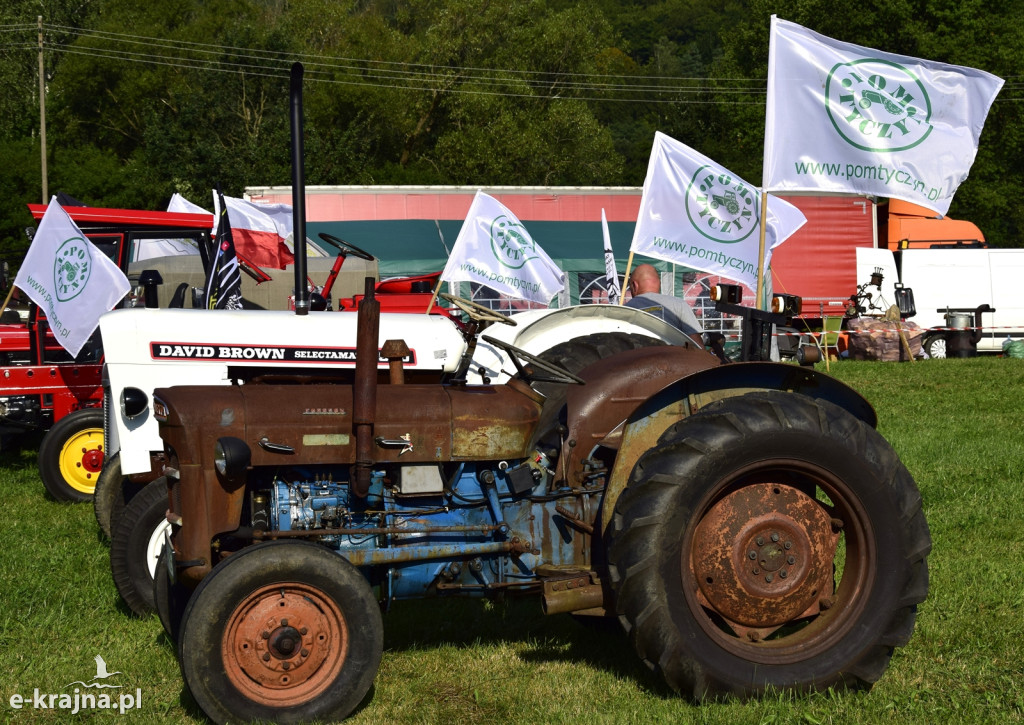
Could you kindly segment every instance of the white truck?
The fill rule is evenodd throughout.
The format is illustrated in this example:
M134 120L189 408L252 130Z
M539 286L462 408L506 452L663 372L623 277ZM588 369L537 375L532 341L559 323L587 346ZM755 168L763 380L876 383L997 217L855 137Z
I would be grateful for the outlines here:
M964 328L970 330L977 352L1000 352L1006 340L1024 339L1024 301L1019 286L1024 276L1024 249L965 248L911 248L894 251L884 249L858 250L858 279L868 279L875 267L882 268L883 282L880 292L882 299L894 301L896 281L913 290L916 313L912 320L923 329L922 347L931 358L941 358L963 352L955 343L955 336L962 336Z

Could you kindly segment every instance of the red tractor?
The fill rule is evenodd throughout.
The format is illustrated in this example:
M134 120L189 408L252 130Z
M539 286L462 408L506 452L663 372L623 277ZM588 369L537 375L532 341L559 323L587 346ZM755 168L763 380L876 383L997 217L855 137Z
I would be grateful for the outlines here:
M57 501L90 501L104 460L103 391L101 386L103 350L98 330L75 359L67 353L50 333L45 314L29 300L19 309L6 309L0 320L0 364L4 365L0 387L0 438L6 446L29 433L46 432L39 447L39 470L46 489ZM64 208L89 239L127 274L135 287L122 306L141 306L143 294L153 297L145 303L156 307L157 285L166 279L170 293L159 306L189 307L189 288L202 287L205 278L203 254L211 242L212 215L155 211L144 211L69 205ZM345 268L347 274L354 266L360 286L365 273L376 275L376 264L369 254L332 237L324 240L339 251L337 257L319 257L311 272L324 273L327 281L322 287L309 283L326 300L332 288L339 294L352 294L356 289L347 277L334 287L347 256L357 257L360 261ZM292 287L291 272L284 276L286 290L276 283L273 275L259 268L238 251L241 267L247 274L243 278L243 295L249 307L286 308ZM401 306L424 310L431 295L418 288L400 289L383 296ZM37 222L42 219L47 205L29 204L29 209ZM339 297L338 309L355 306Z
M4 365L0 385L0 435L6 444L28 433L46 431L39 448L39 469L45 488L55 498L62 501L81 501L90 499L103 462L102 369L102 349L98 331L74 359L67 353L50 333L45 314L29 301L19 310L7 308L0 319L0 361ZM69 206L65 208L85 235L126 272L151 241L172 240L201 248L208 244L212 218L206 215ZM41 204L28 206L38 223L47 206Z

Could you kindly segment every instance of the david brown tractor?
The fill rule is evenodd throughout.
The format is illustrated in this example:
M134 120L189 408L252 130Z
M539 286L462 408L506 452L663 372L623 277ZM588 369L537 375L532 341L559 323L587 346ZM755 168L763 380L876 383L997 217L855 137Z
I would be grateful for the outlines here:
M106 458L96 486L94 505L98 522L111 539L111 572L124 603L140 616L154 611L152 580L166 527L166 489L162 474L164 451L150 403L154 388L178 385L210 385L253 384L268 378L324 379L336 383L351 383L355 365L356 313L297 315L282 311L208 311L135 308L106 314L99 325L107 345L104 370ZM489 316L515 325L497 325L488 332L501 343L509 343L577 370L612 353L656 344L694 345L693 339L648 313L622 306L588 305L576 307L519 312L510 318ZM403 373L407 382L436 382L457 378L473 385L504 382L516 368L502 346L479 340L469 325L448 315L423 315L427 302L421 302L419 314L389 312L395 297L416 297L379 289L387 282L376 285L375 297L381 305L380 340L402 339L408 351L401 353ZM383 372L393 364L383 350L378 364ZM490 315L475 307L474 315Z
M182 675L197 704L216 722L263 720L281 722L329 721L350 715L371 689L382 655L382 611L392 601L452 595L495 597L510 592L535 594L546 612L617 617L640 657L675 690L694 699L871 684L882 675L895 648L909 642L918 604L926 597L930 538L916 485L887 442L876 432L873 408L850 388L809 368L767 362L720 365L717 358L694 346L652 346L618 353L574 373L489 334L495 314L461 306L475 317L468 334L503 352L516 368L504 382L468 384L464 374L443 383L406 378L403 340L379 340L377 303L369 293L359 312L354 375L344 382L299 375L270 375L243 385L160 387L151 401L163 444L164 506L171 533L154 580L155 603L166 631L177 640ZM387 374L378 367L378 346L393 353Z

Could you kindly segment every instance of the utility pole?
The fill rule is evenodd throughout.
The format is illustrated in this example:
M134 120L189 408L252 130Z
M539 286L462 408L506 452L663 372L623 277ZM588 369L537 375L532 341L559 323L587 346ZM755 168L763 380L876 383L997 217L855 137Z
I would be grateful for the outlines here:
M40 125L41 159L42 203L47 205L48 199L46 131L45 106L45 78L43 52L43 39L42 16L37 16L38 24L38 59L39 81Z

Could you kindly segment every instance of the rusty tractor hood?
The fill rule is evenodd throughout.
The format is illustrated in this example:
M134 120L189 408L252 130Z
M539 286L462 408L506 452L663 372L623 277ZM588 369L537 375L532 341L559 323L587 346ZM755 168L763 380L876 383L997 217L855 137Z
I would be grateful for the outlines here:
M332 463L345 464L355 463L356 451L353 430L353 394L350 385L264 385L224 387L188 386L156 389L155 396L167 406L166 421L161 424L161 433L178 453L180 465L208 463L218 437L235 436L251 446L253 466ZM373 435L376 439L408 441L405 446L376 446L375 463L400 462L404 464L525 457L541 408L541 398L522 385L456 387L430 384L378 386Z

